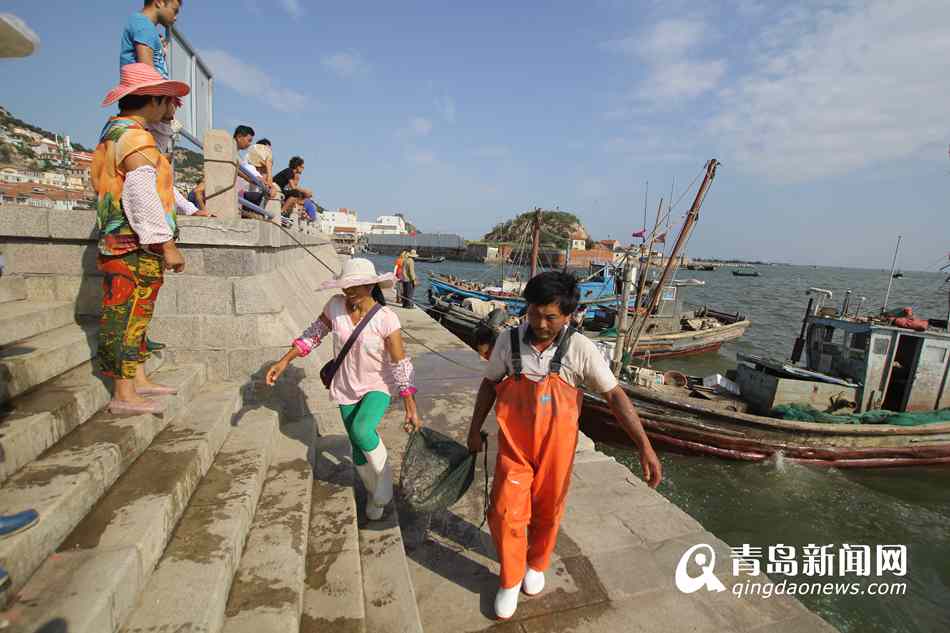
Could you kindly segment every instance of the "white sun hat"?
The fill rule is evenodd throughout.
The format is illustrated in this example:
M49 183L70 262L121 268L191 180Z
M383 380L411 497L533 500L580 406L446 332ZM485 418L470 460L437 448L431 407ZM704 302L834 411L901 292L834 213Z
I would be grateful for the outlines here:
M320 286L321 290L347 288L357 286L378 284L382 288L391 288L394 284L394 275L390 273L378 275L372 262L363 258L352 258L345 262L339 275L333 279L325 282Z

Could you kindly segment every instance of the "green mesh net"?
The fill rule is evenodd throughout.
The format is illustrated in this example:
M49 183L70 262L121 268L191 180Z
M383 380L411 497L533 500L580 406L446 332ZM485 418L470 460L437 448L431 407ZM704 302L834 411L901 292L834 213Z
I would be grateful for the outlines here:
M468 448L445 435L429 428L424 428L411 434L403 459L400 476L400 497L413 510L420 513L430 513L449 508L464 495L474 480L477 455L470 453Z
M826 413L806 405L792 404L783 404L773 408L769 415L786 420L836 424L885 424L903 426L917 426L945 422L950 422L950 408L932 411L916 412L897 412L882 410L873 410L858 414L839 415Z

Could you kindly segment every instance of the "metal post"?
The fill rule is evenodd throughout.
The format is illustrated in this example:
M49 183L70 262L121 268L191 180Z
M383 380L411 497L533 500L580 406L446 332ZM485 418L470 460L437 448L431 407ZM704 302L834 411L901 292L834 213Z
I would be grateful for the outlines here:
M899 235L892 262L892 268L891 268L888 280L888 284L884 300L881 311L882 314L886 312L886 307L888 303L892 285L894 273L902 236Z
M612 362L612 369L615 376L619 376L622 368L624 351L624 346L627 323L628 306L630 297L631 275L634 263L632 248L627 251L624 263L622 281L621 301L618 307L618 314L615 326L617 331L617 335Z
M530 278L532 279L536 276L540 246L540 233L542 212L540 208L535 208L535 211L532 248L530 270Z

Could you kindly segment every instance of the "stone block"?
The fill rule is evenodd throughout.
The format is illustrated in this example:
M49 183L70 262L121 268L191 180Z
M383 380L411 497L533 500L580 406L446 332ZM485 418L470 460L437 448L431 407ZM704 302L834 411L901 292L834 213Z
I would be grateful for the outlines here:
M272 314L281 312L284 306L280 295L276 290L276 274L235 279L233 283L235 310L237 315L252 314Z
M285 311L284 313L269 315L258 315L255 317L257 321L258 339L260 345L271 347L278 347L281 345L288 345L301 333L294 326L289 315Z
M52 253L51 246L48 242L32 241L16 241L3 244L2 248L6 261L5 274L54 273L51 259Z
M95 244L78 244L58 242L53 242L47 246L46 252L48 259L44 262L34 262L37 269L29 272L35 272L62 275L74 275L93 274L98 272L96 262L98 254L98 250Z
M55 278L49 275L28 275L24 277L28 299L32 301L43 302L50 302L55 301L57 296Z
M209 197L207 207L210 212L222 219L231 219L239 217L237 198L237 191L234 187L237 176L237 147L230 133L224 130L208 130L203 141L203 154L206 160L204 167L204 180L207 193Z
M179 221L180 233L180 241L185 244L193 245L236 246L256 246L261 243L259 223L238 219L228 220L215 218L197 217L183 218Z
M630 508L625 508L616 513L617 518L630 530L648 542L658 542L691 534L703 532L702 525L682 510L671 504Z
M0 303L23 300L27 298L27 289L26 280L22 277L14 277L7 275L0 279Z
M86 240L93 242L97 240L96 212L79 210L70 211L55 209L48 210L49 234L53 239Z
M5 205L0 208L0 237L20 237L46 239L49 235L49 225L48 210L25 207L13 207Z
M288 351L288 346L284 345L279 347L246 349L232 349L227 352L229 375L229 379L235 381L247 380L250 376L258 376L262 382L268 368ZM285 373L281 380L301 380L304 374L296 362Z
M202 347L213 349L229 349L254 347L258 346L257 326L256 319L252 316L201 316L200 321L200 343Z
M232 276L250 276L262 272L256 252L249 248L209 248L204 250L204 271L207 275L223 277Z
M224 316L233 314L232 295L232 283L230 279L213 277L189 276L180 279L176 285L177 307L178 314L199 314Z
M149 337L165 344L172 348L184 348L197 349L200 345L200 327L201 317L195 316L154 316L149 326Z
M200 247L182 245L180 249L185 259L185 269L182 273L186 276L197 275L205 275L205 265L204 250Z
M169 349L164 352L168 361L172 365L179 366L193 364L205 364L207 371L207 381L214 383L228 381L228 353L224 350L200 350L178 349Z

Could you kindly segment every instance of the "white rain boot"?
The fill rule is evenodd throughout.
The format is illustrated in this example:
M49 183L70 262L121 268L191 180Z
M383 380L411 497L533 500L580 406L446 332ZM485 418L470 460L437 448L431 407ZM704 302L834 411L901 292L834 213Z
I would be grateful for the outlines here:
M544 573L528 567L526 574L523 580L522 587L526 595L531 596L537 595L543 591L545 584L545 578Z
M364 452L368 462L372 467L376 483L367 501L366 512L368 518L374 521L382 518L385 506L393 499L393 483L392 470L388 458L388 453L382 441L375 449L369 452Z
M362 465L358 465L354 464L357 473L362 481L367 492L368 497L370 499L377 485L376 476L371 464L368 461Z
M520 583L510 588L499 588L495 598L494 607L497 619L505 620L510 619L514 614L517 608L520 590L522 585Z

